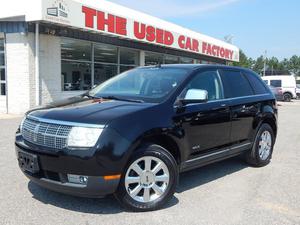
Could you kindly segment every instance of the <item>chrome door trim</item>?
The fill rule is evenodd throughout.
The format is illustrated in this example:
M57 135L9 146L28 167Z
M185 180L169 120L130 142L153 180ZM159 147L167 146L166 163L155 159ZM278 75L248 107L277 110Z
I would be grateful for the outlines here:
M188 160L185 162L188 163L193 162L198 160L206 158L217 155L227 152L229 152L233 150L247 146L253 144L251 143L247 143L245 144L240 145L230 148L229 148L216 152L202 156ZM245 151L244 149L243 151Z

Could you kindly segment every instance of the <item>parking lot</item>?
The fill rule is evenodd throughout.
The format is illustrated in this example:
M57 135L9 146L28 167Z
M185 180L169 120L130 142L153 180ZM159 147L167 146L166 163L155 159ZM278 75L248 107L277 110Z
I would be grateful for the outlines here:
M249 225L270 224L300 224L300 101L295 101L291 103L281 103L279 114L279 133L273 156L272 162L269 166L262 168L254 168L250 167L238 158L232 159L204 167L181 175L179 184L174 198L165 208L159 211L146 213L133 213L124 211L113 197L109 197L102 199L85 199L68 196L56 193L43 189L28 181L20 171L18 167L14 151L14 132L22 118L16 117L0 117L0 173L1 177L0 188L0 224L81 224L85 225L98 224L173 224L211 224L245 224Z

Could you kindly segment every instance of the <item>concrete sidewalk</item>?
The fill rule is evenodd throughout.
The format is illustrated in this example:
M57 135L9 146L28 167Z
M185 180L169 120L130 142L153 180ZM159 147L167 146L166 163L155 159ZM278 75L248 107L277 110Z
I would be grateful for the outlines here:
M0 120L7 119L12 119L19 118L23 117L23 115L13 114L4 114L0 113Z

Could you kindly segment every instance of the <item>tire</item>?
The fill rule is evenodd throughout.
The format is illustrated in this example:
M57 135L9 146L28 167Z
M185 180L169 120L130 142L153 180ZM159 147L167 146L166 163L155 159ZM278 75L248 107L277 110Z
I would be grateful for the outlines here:
M274 131L273 130L269 124L263 123L257 133L252 149L247 153L246 154L245 158L247 162L251 165L255 167L262 167L268 165L270 162L272 157L273 149L275 141ZM265 151L262 149L265 149L266 153L262 153Z
M289 93L284 93L283 98L285 102L291 102L292 99L292 95Z
M164 148L158 145L153 144L149 144L134 153L127 166L123 174L117 191L115 195L116 197L124 207L132 211L139 212L151 211L159 209L162 207L172 198L175 191L178 179L178 166L173 156ZM150 170L145 168L147 163L148 166L150 160ZM141 170L137 169L134 165L138 165ZM161 169L157 169L158 165L161 165ZM134 183L130 183L130 179L136 182ZM164 181L155 181L163 178ZM135 171L139 170L139 174ZM132 196L128 194L132 192Z

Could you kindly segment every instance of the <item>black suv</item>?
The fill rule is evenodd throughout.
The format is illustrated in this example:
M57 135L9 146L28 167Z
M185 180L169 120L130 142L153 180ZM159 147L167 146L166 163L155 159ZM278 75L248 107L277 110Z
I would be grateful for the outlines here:
M148 211L160 208L172 197L177 185L179 173L231 157L241 155L253 166L265 166L270 162L277 132L277 107L275 98L269 89L257 74L247 69L217 65L160 65L134 69L116 76L83 95L51 104L44 108L29 112L22 122L16 136L16 151L20 168L29 179L41 186L56 191L77 196L100 197L114 193L118 200L129 209L136 211Z

